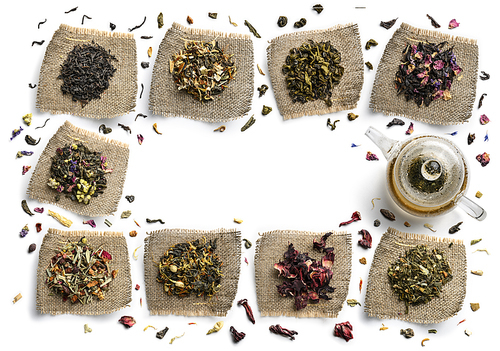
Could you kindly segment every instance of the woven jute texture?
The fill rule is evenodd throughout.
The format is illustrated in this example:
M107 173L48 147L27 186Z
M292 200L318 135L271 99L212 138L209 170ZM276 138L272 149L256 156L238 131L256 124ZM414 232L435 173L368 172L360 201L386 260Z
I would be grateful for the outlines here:
M277 292L277 286L283 283L283 278L278 277L278 272L273 265L283 259L283 254L288 250L288 246L291 242L295 249L302 253L308 253L311 258L319 260L325 255L313 249L313 239L319 240L325 233L288 230L277 230L264 233L257 241L255 259L255 276L258 307L262 316L281 316L308 317L337 317L347 296L351 272L351 234L343 232L339 233L335 232L326 240L326 247L334 247L335 258L332 270L333 276L329 285L335 288L335 292L327 294L333 299L327 301L323 300L315 304L311 303L301 310L297 311L295 307L293 298L283 297Z
M40 313L56 315L61 314L94 315L108 314L124 308L131 300L132 284L127 244L122 232L99 231L62 231L57 229L49 228L43 239L39 252L39 261L37 271L37 287L36 308ZM65 243L78 241L85 236L88 241L88 245L94 249L101 247L111 254L112 258L109 262L110 270L119 270L116 278L109 284L110 288L105 294L105 298L101 301L96 297L88 304L83 304L79 302L73 303L69 301L64 302L61 295L54 294L45 282L47 278L46 270L50 265L52 257L56 254L55 249L63 247Z
M369 316L384 319L397 319L410 322L427 324L432 323L439 323L452 317L460 311L466 294L466 281L467 277L466 266L466 250L461 240L451 239L397 231L396 229L390 228L383 235L376 249L370 270L366 289L365 310ZM391 287L387 273L388 267L407 251L417 245L426 245L428 249L438 249L442 251L451 268L453 279L444 285L440 296L425 304L414 306L409 305L409 312L405 315L405 302L400 300ZM453 246L449 247L452 242Z
M349 24L345 25L338 25L328 29L307 31L285 34L271 40L267 50L267 61L273 90L279 111L285 120L310 115L321 115L355 108L359 99L363 84L364 74L364 64L359 32L357 24ZM341 53L341 61L340 65L344 67L344 73L339 84L332 89L332 106L328 107L323 100L317 100L304 103L292 102L286 83L286 77L282 72L282 68L291 49L297 48L310 40L314 40L315 42L330 41L333 47Z
M231 307L237 291L240 268L241 246L241 233L234 229L219 229L210 231L179 229L164 229L149 233L145 239L144 258L144 267L147 305L151 315L166 315L171 314L189 316L225 316ZM207 241L217 239L215 252L223 262L222 271L221 289L212 298L198 297L192 294L186 297L181 297L173 295L169 296L163 289L163 285L156 280L158 272L158 263L163 255L171 246L203 238L205 237Z
M375 112L380 112L389 116L402 116L413 120L431 124L446 125L465 123L471 116L476 93L476 87L478 68L478 48L476 40L453 36L435 31L416 28L404 23L402 23L387 44L377 70L371 95L370 108ZM419 108L413 100L407 101L403 94L398 95L394 83L397 71L402 59L402 53L407 44L417 44L421 42L427 42L436 43L447 42L444 49L452 47L457 59L457 63L463 70L461 79L455 78L450 90L452 98L446 102L442 99L432 101L427 108L424 104Z
M42 112L48 112L52 114L68 114L96 119L111 118L129 113L136 107L137 83L137 70L136 45L133 34L101 31L95 29L77 28L62 24L54 34L47 47L40 71L37 95L36 106ZM112 64L116 71L109 81L110 85L101 95L100 99L94 99L83 107L81 103L73 100L71 94L63 94L61 88L64 80L56 78L60 75L61 66L76 45L91 44L93 42L98 44L115 56L117 61L113 60Z
M116 211L122 192L127 170L129 153L128 145L119 141L108 139L93 132L77 127L66 121L57 131L49 141L41 155L33 172L28 186L27 193L30 198L35 199L41 202L52 204L71 211L81 215L92 217L109 215ZM101 156L107 158L108 167L113 172L106 174L107 186L104 193L92 198L88 205L74 201L66 197L64 193L59 193L47 185L50 175L50 169L52 162L51 157L55 156L57 148L62 148L73 143L77 143L81 142L88 147L90 151L102 152ZM55 195L60 194L60 200L55 202Z
M187 28L177 23L173 23L171 28L167 31L159 47L153 71L149 100L149 108L155 114L167 117L181 117L208 122L224 122L234 120L242 117L250 111L254 88L254 61L253 44L249 35L243 34L227 33L209 30ZM194 40L208 42L217 41L226 54L233 55L236 69L235 79L230 81L227 88L216 98L212 101L200 101L184 91L179 91L170 72L170 60L174 54L184 49L185 42Z

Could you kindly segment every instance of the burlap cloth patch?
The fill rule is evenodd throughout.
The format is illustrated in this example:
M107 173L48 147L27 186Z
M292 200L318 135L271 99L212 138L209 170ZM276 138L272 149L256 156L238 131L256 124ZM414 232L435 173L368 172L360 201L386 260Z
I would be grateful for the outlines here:
M413 27L403 22L387 44L377 70L371 95L370 108L375 112L380 112L389 116L402 116L414 120L432 124L447 125L465 123L471 116L475 98L478 66L478 48L476 40L453 36L435 31L426 30ZM452 98L446 102L442 99L432 101L429 107L424 106L418 107L413 100L407 101L402 93L398 97L394 82L395 76L402 59L402 53L408 43L413 44L426 41L437 44L446 41L445 49L452 47L457 59L457 63L463 70L461 79L454 79L451 89Z
M397 319L410 322L427 324L432 323L439 323L452 317L460 311L465 297L467 276L466 267L466 254L465 247L461 240L442 238L418 234L400 232L392 228L388 228L387 232L383 235L376 249L368 278L365 301L365 311L369 316L384 319ZM405 315L405 303L400 300L390 285L387 273L389 266L409 249L417 245L425 245L430 249L437 248L443 251L452 271L453 279L445 284L439 298L435 298L428 303L409 307L409 313ZM453 246L449 247L452 242Z
M144 263L147 305L151 315L166 315L171 314L189 316L225 316L231 307L237 291L240 269L241 243L240 232L234 229L219 229L210 231L178 229L164 229L149 233L145 239L144 256ZM217 239L215 252L221 259L223 263L222 268L223 277L221 283L221 290L210 299L191 295L186 297L168 296L164 290L162 284L156 281L158 270L158 262L165 252L173 245L203 238L204 236L207 241Z
M363 84L364 74L364 65L359 32L357 24L340 25L324 30L305 31L286 34L272 39L267 49L267 59L273 91L279 111L285 120L310 115L320 115L355 108L359 99ZM317 100L304 103L292 103L286 84L285 76L282 72L282 68L289 53L292 48L297 48L310 40L314 40L315 42L328 41L341 53L341 65L345 70L339 84L332 89L332 106L328 107L323 100Z
M127 244L122 232L72 231L65 231L49 228L43 239L39 252L39 261L37 271L37 289L36 308L40 313L53 315L62 314L97 315L112 313L125 307L131 300L132 285ZM57 248L63 247L65 242L72 241L78 241L85 236L90 246L95 249L101 247L112 255L112 259L109 263L111 270L118 270L118 275L110 284L110 289L106 292L105 299L99 300L96 296L89 304L73 303L69 301L63 302L62 297L52 293L45 282L47 277L46 270Z
M334 247L335 257L333 267L333 276L329 285L335 288L334 293L327 294L333 299L328 301L322 300L316 304L309 304L298 312L295 307L293 298L283 297L278 293L276 286L283 282L283 278L278 278L278 272L273 265L283 259L283 254L287 251L289 243L293 243L295 249L302 253L308 253L311 258L319 260L325 255L313 249L313 239L319 240L326 232L321 233L287 230L280 230L264 233L257 241L255 259L255 275L258 307L262 316L320 317L337 317L347 296L351 272L351 233L334 233L326 240L326 247Z
M149 100L150 110L155 114L167 117L182 117L209 122L226 122L242 117L250 111L254 88L254 60L253 45L250 35L220 32L209 30L187 28L177 23L173 23L171 28L167 31L159 47L153 71ZM227 89L217 98L212 101L200 102L191 95L177 89L170 71L170 60L173 54L183 50L186 40L195 40L209 42L215 39L226 54L233 54L236 70L235 79L229 82Z
M133 34L101 31L95 29L77 28L62 24L54 34L47 47L40 71L36 105L42 112L49 112L53 114L68 114L96 119L111 118L129 113L136 107L137 83L136 45ZM61 88L64 80L56 78L60 75L61 67L68 54L78 44L90 44L94 41L115 56L118 61L112 61L112 65L117 69L110 81L110 85L101 95L100 99L91 100L83 109L81 103L77 101L72 101L72 96L68 94L63 95Z
M46 146L40 157L30 180L27 192L30 198L35 199L41 202L52 204L71 211L81 215L92 217L109 215L116 211L120 200L127 171L129 152L128 145L119 141L108 139L93 132L77 127L66 121L57 131L49 141ZM106 175L107 183L107 187L104 191L104 193L92 198L88 205L74 201L66 197L65 193L59 193L47 185L50 176L51 158L56 154L56 150L80 141L92 151L102 152L102 156L107 157L108 168L114 170ZM57 194L61 194L59 202L54 200Z

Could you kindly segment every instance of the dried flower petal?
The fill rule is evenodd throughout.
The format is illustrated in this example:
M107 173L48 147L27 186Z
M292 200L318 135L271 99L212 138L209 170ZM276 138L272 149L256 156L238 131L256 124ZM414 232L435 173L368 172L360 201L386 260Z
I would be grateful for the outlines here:
M366 160L370 161L379 160L379 159L376 154L372 153L369 150L366 155Z
M484 114L483 113L480 117L480 123L481 125L485 125L489 123L490 121L490 119Z
M31 166L23 165L22 175L25 175L31 168Z
M480 307L479 303L470 303L471 310L474 312L478 310Z
M215 323L214 327L207 332L207 336L208 335L212 333L217 332L221 330L224 324L223 321L218 321L220 322Z
M20 125L19 129L15 129L12 131L12 135L10 139L11 141L23 131L23 129Z
M137 136L139 145L143 145L142 144L144 140L144 136L143 138L142 134L138 134Z
M347 321L342 323L337 323L334 328L334 334L336 337L340 337L344 339L347 342L352 339L353 339L352 329L353 329L352 325Z
M477 275L481 276L483 275L483 271L481 270L471 270L471 273Z
M131 316L122 316L118 321L118 322L122 323L125 327L130 328L136 323L135 319Z
M37 233L41 231L42 229L42 224L40 223L36 223L36 225L35 225Z
M407 135L411 135L414 131L414 126L412 122L411 122L406 132L404 133Z
M455 29L453 28L459 27L459 23L455 20L457 19L452 19L449 23L448 29L449 28L450 29Z
M476 156L477 161L480 162L481 166L484 167L490 162L490 155L488 153L484 152L483 154L480 154Z
M355 211L351 216L351 220L339 223L339 227L344 225L352 223L352 222L361 220L361 216L359 211Z
M362 239L359 240L358 243L361 247L366 248L366 249L371 248L372 244L372 238L370 234L367 230L363 229L357 233L362 235Z
M89 224L91 227L96 228L96 224L94 220L90 219L90 220L83 221L83 224Z

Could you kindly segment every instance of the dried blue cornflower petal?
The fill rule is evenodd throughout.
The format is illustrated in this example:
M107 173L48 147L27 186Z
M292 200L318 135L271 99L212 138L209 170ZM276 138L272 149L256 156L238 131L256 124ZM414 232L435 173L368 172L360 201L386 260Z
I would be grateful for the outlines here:
M450 133L445 133L452 136L454 136L458 134L458 131L457 131Z
M490 141L489 140L489 138L488 133L487 131L484 138L484 142Z
M351 147L358 147L361 145L357 145L353 143L352 142Z
M12 140L21 133L22 130L23 132L23 129L20 125L19 129L14 129L12 132L12 137L9 139Z

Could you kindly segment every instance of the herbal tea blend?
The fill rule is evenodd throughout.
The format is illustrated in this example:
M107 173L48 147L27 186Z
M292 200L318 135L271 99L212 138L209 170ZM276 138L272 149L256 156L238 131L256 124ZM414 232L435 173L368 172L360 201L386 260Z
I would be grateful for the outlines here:
M466 251L465 246L461 240L420 234L401 232L390 227L383 235L375 251L366 287L366 295L364 303L364 309L368 316L384 319L396 319L414 323L432 324L442 322L456 315L461 309L465 298L467 281L466 258Z
M52 156L52 162L50 170L50 177L47 184L50 188L55 189L58 193L67 194L72 201L76 201L88 205L92 198L102 194L107 187L107 180L105 175L112 172L112 169L108 169L107 157L101 155L102 153L90 150L82 143L67 145L62 148L57 148L55 156Z
M91 303L93 299L104 300L106 293L110 288L110 284L116 277L119 271L110 269L112 259L112 255L102 248L93 248L88 242L87 237L83 237L77 242L66 242L62 248L56 249L56 253L51 259L49 264L46 269L47 278L46 283L51 291L56 294L61 295L63 301L69 300L73 303L79 302L83 304Z
M406 313L408 313L408 307L429 302L430 300L440 296L441 291L444 285L450 281L453 277L449 264L441 250L434 249L430 250L424 245L419 245L406 251L404 256L400 256L398 260L392 263L387 272L391 284L394 291L398 296L400 300L404 301L406 306Z
M215 252L217 248L216 240L208 240L204 237L185 243L180 243L172 246L165 252L158 265L158 272L157 281L162 284L165 292L169 295L176 295L183 297L193 294L199 297L203 296L211 298L221 289L222 267L223 263L220 258Z

